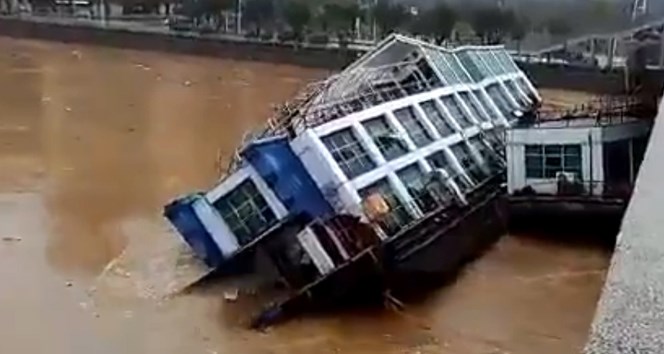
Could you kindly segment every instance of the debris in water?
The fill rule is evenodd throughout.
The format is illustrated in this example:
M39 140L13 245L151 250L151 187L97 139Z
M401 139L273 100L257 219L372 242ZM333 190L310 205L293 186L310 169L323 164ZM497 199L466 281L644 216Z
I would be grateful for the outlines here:
M125 310L127 311L124 311L124 317L127 318L132 318L133 316L133 312L129 310Z
M208 274L211 270L203 264L184 243L175 238L161 237L165 231L161 229L161 225L145 224L141 222L123 225L123 229L127 235L142 235L147 233L155 236L148 241L143 237L139 243L135 237L121 253L107 265L95 281L95 291L92 295L95 299L95 304L113 298L131 298L148 299L160 301L179 293Z
M8 242L18 242L22 241L22 238L17 236L6 236L2 238L3 241Z
M144 70L147 71L151 70L152 69L148 66L140 63L133 65L136 67Z
M81 52L77 50L73 50L71 53L73 56L80 60L82 58L82 54Z
M224 291L224 299L228 302L233 302L237 301L239 295L239 291L237 288L230 291Z
M73 285L74 284L70 281L68 281L65 283L66 287L72 287Z
M192 82L188 80L187 80L183 82L184 86L188 87L191 86Z
M71 107L67 106L63 109L67 112L71 112L72 111Z
M51 98L48 96L44 96L43 98L42 96L41 102L43 103L47 103L51 101Z

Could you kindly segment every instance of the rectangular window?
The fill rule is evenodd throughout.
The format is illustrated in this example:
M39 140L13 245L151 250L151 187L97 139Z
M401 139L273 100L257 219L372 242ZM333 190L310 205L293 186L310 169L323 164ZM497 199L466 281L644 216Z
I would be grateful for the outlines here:
M456 183L458 187L464 190L470 188L471 184L455 169L451 167L444 151L439 151L427 157L427 160L433 169L441 169L446 171L450 178Z
M485 112L488 114L491 120L497 120L500 118L490 102L488 96L487 98L486 94L481 91L477 91L477 92L476 96L483 107Z
M512 100L509 99L511 96L507 91L503 85L501 85L497 84L498 90L498 91L502 96L505 101L508 102L508 105L513 108L511 109L520 108L518 102L516 103L512 103Z
M521 77L516 80L516 81L518 85L524 93L528 96L530 100L533 100L533 98L532 98L534 95L530 88L528 84L525 80L525 79Z
M451 115L453 119L457 121L462 128L466 128L472 126L473 122L470 120L465 112L462 108L459 102L453 95L448 95L450 96L445 96L441 97L441 101L443 105L447 108Z
M360 190L358 193L363 201L373 195L379 195L389 207L389 211L378 220L376 220L387 235L394 235L404 226L413 219L405 207L394 193L387 179L382 179Z
M454 145L450 148L452 152L459 162L461 166L473 181L476 183L483 181L487 176L481 168L479 164L475 161L469 148L463 141Z
M466 70L467 70L471 77L475 82L481 81L483 78L483 74L481 70L470 55L468 51L464 51L459 53L458 51L457 56Z
M485 50L477 52L479 58L481 58L486 66L487 70L487 76L496 76L501 74L502 70L498 63L491 54L490 52Z
M516 72L520 69L518 67L507 52L503 50L498 50L500 51L494 51L494 54L496 57L500 62L504 69L508 72Z
M369 171L375 168L375 164L368 155L366 151L355 136L350 128L347 128L331 134L321 139L339 166L348 178L353 178Z
M421 108L423 109L428 118L436 128L442 137L448 136L454 133L453 128L443 115L435 101L431 100L420 103Z
M506 80L505 83L513 97L517 98L516 99L523 108L528 107L530 104L524 93L521 92L521 91L513 80Z
M400 109L394 112L395 116L403 126L414 143L417 147L421 147L427 145L433 141L433 139L425 129L423 124L418 120L412 107L405 107L407 108Z
M447 84L454 84L459 83L459 80L451 69L449 65L445 59L439 51L433 49L423 48L428 56L431 60L433 64L440 73Z
M240 245L244 245L250 242L271 226L276 223L276 217L261 194L251 180L246 180L229 193L218 200L213 204L234 234L237 238Z
M525 145L525 154L526 178L555 178L559 172L565 172L576 173L579 178L581 177L581 167L582 163L581 150L581 145L577 144L570 144L568 145Z
M427 212L436 209L437 205L436 200L430 189L427 185L427 181L425 176L422 172L417 163L415 163L398 171L397 175L404 185L410 195L422 211Z
M448 63L452 69L457 75L463 83L467 83L473 81L468 75L459 61L457 57L454 53L447 53L443 52L442 55L446 58Z
M367 120L363 125L386 160L391 160L403 155L408 152L408 150L404 142L388 124L384 116Z
M471 111L471 112L475 117L478 121L488 121L489 119L484 112L477 101L474 94L467 92L460 92L459 95L461 99Z
M470 79L457 60L454 54L432 49L426 49L426 51L429 56L443 76L445 80L448 84L458 84L472 81Z
M470 139L469 138L469 143L477 150L484 160L487 165L489 169L492 173L496 173L503 169L502 164L498 158L497 153L490 147L488 142L483 140L478 136L476 136Z
M512 110L511 106L502 93L500 89L498 84L492 84L487 87L487 92L498 108L504 116L508 117L512 117Z

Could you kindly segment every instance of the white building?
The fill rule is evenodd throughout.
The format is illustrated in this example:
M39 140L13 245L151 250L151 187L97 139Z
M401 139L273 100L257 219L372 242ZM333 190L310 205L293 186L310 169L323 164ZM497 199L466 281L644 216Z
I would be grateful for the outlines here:
M534 87L502 47L465 47L451 50L399 35L392 35L339 74L310 87L269 122L266 130L253 135L241 149L227 176L215 187L193 202L194 218L200 220L192 232L182 225L189 223L168 216L189 243L219 247L223 258L229 257L285 219L303 213L314 219L328 212L364 216L363 203L370 195L380 194L389 206L390 214L380 225L382 235L388 237L406 223L427 213L430 206L422 200L426 196L464 199L464 195L492 175L502 170L501 159L493 149L505 139L501 134L515 120L514 111L528 111L540 98ZM270 144L284 156L255 150ZM438 178L438 193L430 191L429 180ZM212 241L199 241L207 234Z
M532 126L516 127L507 131L508 189L511 195L527 194L548 195L583 195L595 197L629 195L645 150L651 122L618 116L599 119L587 117L543 121Z

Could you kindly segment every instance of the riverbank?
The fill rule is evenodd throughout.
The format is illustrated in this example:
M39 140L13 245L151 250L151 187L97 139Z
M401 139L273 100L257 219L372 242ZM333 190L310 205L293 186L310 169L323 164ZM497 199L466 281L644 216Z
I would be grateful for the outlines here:
M0 16L0 35L18 38L27 38L96 45L132 49L210 56L233 60L256 61L329 69L339 69L351 62L365 51L366 45L352 44L347 47L341 47L337 45L284 43L273 41L264 41L234 35L217 33L202 33L186 31L174 31L163 25L148 24L135 21L111 20L106 21L86 19L21 15L22 16Z
M339 70L365 52L368 44L351 44L346 48L333 44L304 44L284 43L247 38L235 35L215 33L203 34L197 32L173 31L163 24L152 22L151 24L124 20L110 20L106 21L74 18L19 15L21 16L0 16L0 36L7 36L15 38L38 39L70 43L77 43L120 48L206 56L243 61L253 61L332 70ZM596 94L615 94L624 92L624 74L622 70L603 71L599 69L555 64L521 62L519 65L525 70L538 88L548 88L588 92ZM652 70L649 77L655 82L664 82L664 71Z

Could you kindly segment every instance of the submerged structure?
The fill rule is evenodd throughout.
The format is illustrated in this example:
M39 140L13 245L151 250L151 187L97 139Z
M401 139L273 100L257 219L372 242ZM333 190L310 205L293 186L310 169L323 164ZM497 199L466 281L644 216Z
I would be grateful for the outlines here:
M314 298L336 299L351 291L357 285L381 288L396 286L400 279L414 281L413 275L436 275L452 271L484 244L501 233L500 208L504 170L504 133L518 118L538 105L540 98L530 81L501 47L465 47L451 50L399 35L392 35L337 75L309 86L292 101L283 105L263 129L246 136L225 176L211 190L176 200L165 208L165 214L191 247L211 267L223 272L235 272L242 261L263 255L291 290L280 308Z

